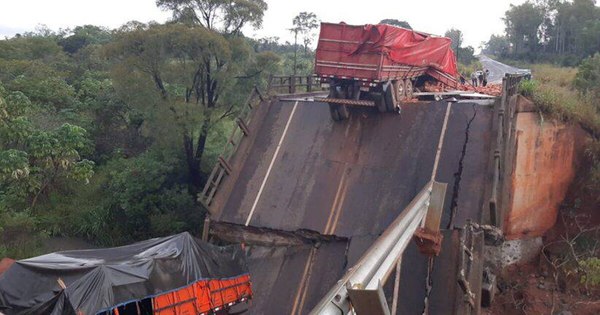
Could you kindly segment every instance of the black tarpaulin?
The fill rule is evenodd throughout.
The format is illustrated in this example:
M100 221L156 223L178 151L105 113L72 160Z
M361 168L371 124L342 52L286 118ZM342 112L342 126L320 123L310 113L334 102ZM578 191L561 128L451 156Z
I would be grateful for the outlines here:
M93 314L122 303L138 300L188 285L196 281L206 279L225 279L248 273L244 253L240 246L219 247L197 240L188 233L182 233L177 235L149 240L125 246L115 248L58 252L18 261L13 266L0 276L0 311L8 315L17 314ZM64 283L64 290L60 282Z

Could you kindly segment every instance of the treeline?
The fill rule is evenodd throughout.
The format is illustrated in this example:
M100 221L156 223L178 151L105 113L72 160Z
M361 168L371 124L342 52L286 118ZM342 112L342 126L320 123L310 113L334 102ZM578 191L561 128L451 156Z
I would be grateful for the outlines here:
M575 0L571 1L557 0L539 0L535 1L528 1L518 6L512 5L503 18L505 25L505 34L499 35L493 35L485 45L483 52L501 57L524 60L531 62L555 62L567 66L571 66L579 64L581 60L600 51L600 8L596 4L596 0Z
M205 211L196 199L232 128L240 105L254 85L264 88L270 74L291 72L293 64L289 56L300 48L296 69L300 72L312 70L310 49L302 50L302 44L278 44L268 39L256 40L246 38L241 31L246 24L259 28L266 6L263 0L225 1L189 1L159 0L156 5L173 13L173 18L165 24L130 22L115 30L89 25L56 32L43 28L0 41L0 257L8 256L18 258L36 254L42 240L49 236L74 236L107 246L183 231L199 232Z

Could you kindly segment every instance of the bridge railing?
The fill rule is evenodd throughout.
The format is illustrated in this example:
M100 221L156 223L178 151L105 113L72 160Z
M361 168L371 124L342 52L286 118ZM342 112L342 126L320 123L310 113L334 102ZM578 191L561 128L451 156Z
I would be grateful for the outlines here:
M510 101L511 97L517 94L521 81L532 78L529 74L506 74L503 79L501 100L497 112L497 134L494 153L494 162L493 167L494 171L492 185L491 197L489 203L490 218L492 225L502 227L504 216L499 199L499 195L501 187L503 160L507 141L510 137L511 121L515 111Z
M225 145L222 152L218 157L218 161L211 172L203 190L199 196L199 200L207 209L215 195L224 176L231 174L232 170L231 164L231 160L244 138L249 135L250 131L248 126L252 120L255 109L264 98L256 86L255 86L245 101L238 116L235 120L236 124Z
M309 75L300 76L296 75L274 75L270 76L268 90L274 94L291 94L303 92L309 92L320 91L321 89L319 77L313 74Z
M447 184L431 181L426 185L374 243L363 255L357 263L336 284L310 313L312 315L333 315L348 314L352 311L356 314L366 314L379 315L390 314L390 309L386 301L382 287L388 280L393 270L401 265L402 258L404 251L413 237L417 236L416 232L424 230L428 233L439 233L439 227Z

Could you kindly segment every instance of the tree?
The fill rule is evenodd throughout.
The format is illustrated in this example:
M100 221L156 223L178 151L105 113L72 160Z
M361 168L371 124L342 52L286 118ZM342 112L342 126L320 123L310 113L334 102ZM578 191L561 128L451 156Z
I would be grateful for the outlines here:
M164 128L166 124L175 129L181 136L192 185L195 189L199 189L203 182L201 164L210 128L215 123L232 114L235 108L231 105L226 107L222 99L224 94L233 89L236 83L235 77L241 73L250 56L250 50L243 40L237 37L227 38L218 33L201 26L188 26L180 24L148 26L131 31L122 31L116 34L117 41L107 47L107 54L120 61L116 66L114 80L123 93L130 93L129 83L123 80L139 80L152 84L150 94L141 92L145 96L141 103L148 110L155 112L155 119ZM147 101L152 102L152 93L158 94L158 100L148 108ZM167 116L171 123L166 123Z
M308 49L308 45L312 43L314 35L313 31L319 27L319 22L315 13L311 12L301 12L294 18L293 23L294 27L299 29L300 33L303 35L304 53L306 54Z
M65 52L73 54L88 45L99 44L104 44L108 43L111 39L111 35L109 30L105 28L91 25L85 25L83 26L78 26L74 28L71 35L67 36L63 36L59 43L63 48Z
M573 84L578 91L583 95L587 95L591 98L596 99L600 98L600 53L596 53L594 56L584 59L579 68L574 81ZM597 105L597 109L600 110L600 105Z
M386 24L400 27L413 30L412 29L412 28L408 22L406 21L402 21L395 19L384 19L380 21L379 24Z
M538 35L541 26L544 21L545 13L544 8L530 1L529 1L517 6L511 4L509 9L505 14L504 20L506 28L505 28L508 40L509 40L514 48L514 53L517 54L531 52L535 52L538 50L540 42Z
M264 0L157 0L156 3L160 8L172 11L174 20L195 24L199 24L209 29L230 34L240 34L243 27L248 24L258 29L262 24L262 20L265 12L268 6Z
M462 31L459 30L454 28L452 28L446 31L444 36L450 38L452 41L452 45L457 55L457 59L460 59L460 48L462 47L463 39L463 35Z
M505 36L497 35L491 35L490 39L485 43L484 49L485 53L500 57L507 56L510 50L510 44Z
M69 124L64 124L54 130L44 130L32 123L27 116L34 109L30 99L21 92L7 92L2 89L0 96L0 166L0 183L1 207L12 208L34 208L40 196L56 183L60 179L73 179L87 181L93 174L94 162L81 158L81 154L89 145L85 129Z
M319 23L315 14L311 12L300 12L293 20L293 27L289 29L294 35L294 61L293 72L295 76L297 68L297 54L298 36L303 34L304 38L304 50L306 55L308 49L308 45L312 42L313 30L319 27Z

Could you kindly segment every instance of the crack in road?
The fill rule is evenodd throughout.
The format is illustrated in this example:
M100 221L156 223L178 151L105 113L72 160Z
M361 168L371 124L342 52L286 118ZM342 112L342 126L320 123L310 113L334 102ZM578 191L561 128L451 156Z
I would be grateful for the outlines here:
M450 219L446 228L447 229L452 229L458 206L458 199L460 191L460 185L464 168L464 158L465 158L469 141L469 135L472 122L474 121L477 115L477 108L476 104L473 104L473 115L467 122L465 130L465 137L457 170L454 174L455 180L450 206L451 213L450 214ZM432 277L435 261L435 257L430 257L428 260L428 265L425 283L425 289L424 306L422 314L424 315L429 314L429 300L433 286L433 277Z
M454 175L455 181L453 188L453 192L450 205L450 219L446 228L447 229L451 229L453 226L453 222L457 212L458 204L458 199L460 191L460 186L463 172L464 168L464 159L466 155L467 148L469 141L469 135L472 122L474 121L477 115L477 108L475 104L473 106L473 115L467 123L465 130L465 138L462 149L457 171Z

